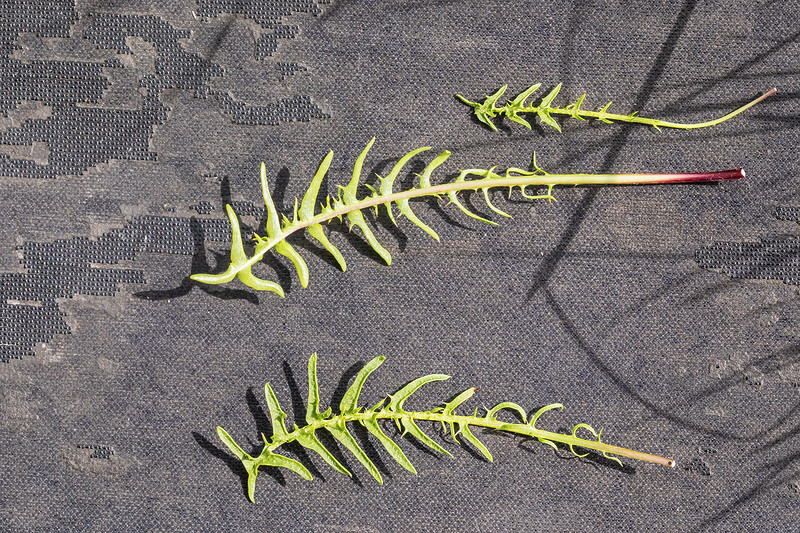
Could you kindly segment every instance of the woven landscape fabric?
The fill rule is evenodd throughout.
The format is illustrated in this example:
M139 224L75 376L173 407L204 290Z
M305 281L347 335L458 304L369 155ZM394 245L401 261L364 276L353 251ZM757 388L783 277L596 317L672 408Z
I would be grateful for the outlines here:
M10 532L174 532L261 531L292 532L524 531L717 532L798 530L800 510L800 2L787 1L225 0L2 0L0 15L0 530ZM472 427L493 458L430 421L418 424L451 458L387 423L380 426L414 466L415 476L366 427L350 423L349 430L384 481L380 485L336 435L319 431L320 442L353 477L336 472L320 455L296 443L275 450L301 464L314 478L308 481L287 468L261 467L251 503L246 469L216 432L220 425L247 454L257 456L275 429L266 382L285 413L287 430L306 424L308 360L316 352L320 410L338 406L363 367L379 355L387 358L362 387L359 405L372 406L421 375L444 374L452 377L424 385L405 404L406 410L429 410L472 387L481 388L456 411L469 415L509 400L532 414L549 403L565 405L540 417L537 427L564 434L582 422L600 430L606 443L675 459L675 468L595 454ZM745 178L711 183L554 187L548 201L546 187L470 192L409 200L409 206L438 241L395 207L323 224L321 230L339 258L309 231L297 231L285 240L309 267L307 287L278 247L252 265L252 273L284 292L259 291L238 280L211 286L189 276L224 273L237 249L228 212L235 212L248 258L271 229L260 178L262 163L274 210L291 221L321 163L328 165L315 207L346 193L359 157L374 137L355 189L359 198L379 193L402 156L424 146L394 175L393 191L455 181L462 169L535 170L556 174L700 173L744 168ZM653 118L676 123L710 122L774 89L778 92L720 125L686 130L578 116L579 109ZM487 116L473 108L505 86L496 108L540 83L525 104L549 103L572 112Z

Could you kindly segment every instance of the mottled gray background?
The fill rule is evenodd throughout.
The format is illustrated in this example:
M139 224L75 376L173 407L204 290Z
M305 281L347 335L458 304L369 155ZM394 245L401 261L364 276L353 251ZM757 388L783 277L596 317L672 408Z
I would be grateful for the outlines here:
M4 0L0 6L0 387L0 529L4 531L545 531L792 531L800 519L800 347L797 324L800 265L798 178L800 3L792 1L597 2L216 0L178 1ZM443 237L437 244L404 219L395 229L384 215L367 218L395 260L388 268L359 236L334 223L330 236L348 259L348 272L340 272L326 253L302 237L294 240L311 267L311 284L303 290L285 259L269 259L257 270L287 288L285 300L234 283L214 291L189 282L189 274L225 268L229 246L224 203L257 215L260 199L258 164L264 160L279 209L288 210L330 148L335 152L326 190L348 180L356 156L372 136L378 137L365 166L372 182L407 151L425 145L454 153L433 179L445 180L461 167L526 166L534 149L540 165L552 172L701 171L745 167L748 179L712 185L561 189L556 203L494 200L515 216L494 228L464 217L451 206L420 202L415 211ZM269 380L291 419L303 420L307 357L317 351L323 403L339 397L360 365L379 354L388 358L361 395L370 403L424 373L448 373L453 379L424 388L409 406L426 409L471 385L483 387L466 409L510 399L530 408L561 401L567 410L542 419L543 427L557 430L584 421L603 428L608 442L675 458L675 470L626 460L623 469L601 458L575 459L537 443L478 431L495 458L493 465L438 434L455 459L430 454L396 436L420 475L405 472L370 438L365 446L385 476L379 486L345 450L336 453L356 474L350 480L313 457L299 456L316 477L309 483L289 472L261 471L254 505L245 498L243 471L215 435L220 424L249 451L259 451L259 431L269 431L262 386ZM479 99L507 83L512 96L534 82L563 85L559 106L586 94L585 109L613 100L612 110L689 122L720 116L774 86L780 91L755 109L715 128L687 132L563 120L563 133L504 122L496 133L477 123L453 94ZM433 157L433 150L409 165L416 172ZM258 216L242 216L251 228Z

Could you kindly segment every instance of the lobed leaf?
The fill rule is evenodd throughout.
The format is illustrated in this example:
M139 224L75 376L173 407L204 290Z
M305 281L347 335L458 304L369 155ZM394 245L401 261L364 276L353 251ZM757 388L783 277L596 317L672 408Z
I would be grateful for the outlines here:
M347 268L345 260L338 248L332 244L322 228L322 223L337 219L361 230L367 242L387 264L391 264L391 253L380 244L365 220L362 210L384 206L391 220L398 223L391 205L396 205L400 213L437 241L440 235L418 218L411 208L410 200L416 198L446 198L467 216L492 225L496 223L476 213L462 203L458 195L467 190L480 191L489 210L502 217L512 216L493 204L489 189L506 186L510 193L517 188L525 199L553 199L552 190L555 185L661 183L711 181L744 177L742 170L701 174L673 174L609 175L583 174L551 175L537 166L534 155L533 171L510 167L501 176L494 166L488 169L472 168L461 171L453 181L435 185L431 184L431 174L451 156L446 150L431 161L419 176L419 186L395 193L394 185L403 168L412 159L429 148L423 147L409 152L399 159L386 177L380 178L379 190L368 186L373 193L358 199L360 179L366 157L374 141L373 137L355 161L352 178L346 186L340 186L338 196L327 196L324 203L318 203L318 196L322 181L330 166L333 154L329 151L320 164L301 202L296 200L291 218L278 214L268 186L265 164L261 164L261 186L267 214L265 225L267 235L262 237L255 234L255 249L249 258L245 252L239 220L231 207L226 205L226 212L230 221L232 238L229 267L222 274L195 274L190 277L196 281L212 284L227 283L236 277L250 288L272 291L284 297L284 291L278 283L257 278L250 268L272 249L292 262L303 287L309 283L308 265L287 240L287 236L304 229L331 254L343 271ZM528 194L527 187L547 187L547 194ZM543 100L549 103L555 96L557 87ZM558 108L545 107L543 112L557 112ZM581 100L569 112L578 113Z
M242 460L246 457L249 458L250 456L245 452L242 449L230 436L223 428L217 426L216 430L219 438L230 450L238 459Z
M555 97L560 91L562 85L560 82L548 95L543 98L538 108L537 114L542 122L549 125L557 130L561 133L561 126L551 117L550 113L551 109L550 105Z
M379 243L366 222L360 210L350 210L346 215L349 221L351 229L355 226L361 229L362 233L369 244L384 260L389 266L391 263L391 254ZM356 161L352 177L348 185L341 190L342 194L341 199L345 207L357 204L358 200L356 196L362 170L363 164L370 149L374 143L375 138L373 137L359 156Z
M348 430L344 421L340 419L333 425L326 426L326 429L332 434L334 438L347 448L356 458L369 472L378 483L382 484L383 480L377 468L362 449L358 445Z
M379 356L374 358L363 367L359 372L351 385L344 394L340 403L340 412L344 414L356 413L359 409L358 404L359 395L368 376L381 365L385 361L385 356Z
M469 428L469 424L465 422L461 422L459 425L460 433L463 437L480 451L489 462L493 462L493 457L484 444L479 441L472 433Z
M285 438L288 433L285 426L286 413L282 410L271 386L267 383L265 386L265 396L268 409L270 415L270 419L273 431L273 440Z
M248 496L250 500L254 502L254 497L255 485L259 466L269 466L286 468L297 473L307 480L311 480L312 476L306 467L297 461L287 457L269 452L263 453L257 458L253 458L243 451L240 446L236 443L224 429L218 426L217 433L220 439L242 463L248 475ZM266 438L264 438L265 445L267 443Z
M515 412L520 418L523 423L526 423L527 416L526 412L522 407L515 403L511 402L501 402L492 408L488 410L485 416L486 418L491 420L495 420L498 412L502 410L509 410Z
M324 429L357 459L379 483L383 482L380 472L346 427L349 422L358 422L382 444L387 453L405 469L416 474L416 470L400 447L380 427L379 420L394 420L403 433L436 451L451 457L450 453L419 428L418 421L426 421L450 425L453 438L458 442L458 436L476 448L491 463L493 458L487 447L473 434L472 425L534 438L555 448L557 442L565 443L576 456L585 456L575 451L575 446L596 451L611 459L620 461L608 453L674 466L674 461L656 456L605 444L600 440L601 432L584 423L577 424L568 435L538 430L533 425L544 412L563 407L559 404L551 404L541 408L526 422L525 410L513 402L502 402L488 410L485 416L455 414L455 410L474 395L477 389L468 388L440 407L429 411L405 411L402 403L424 384L449 379L447 375L433 374L415 379L370 409L364 410L358 406L358 399L365 380L385 359L377 356L361 369L341 401L339 414L330 416L330 408L323 413L319 413L319 394L316 369L317 355L312 353L308 365L309 393L307 404L306 426L287 433L284 422L285 416L269 384L265 385L265 393L273 427L271 440L262 434L264 448L258 457L251 457L220 427L216 428L219 438L242 463L248 475L248 497L254 501L255 483L260 465L289 469L308 480L312 478L311 473L302 463L273 451L278 447L293 441L317 454L334 469L348 476L352 475L315 436L318 429ZM520 416L522 424L500 422L495 419L496 414L503 409L511 410ZM575 436L579 429L587 429L597 440L586 440Z
M403 403L415 392L424 385L432 382L446 380L450 378L450 376L439 374L432 374L417 378L406 385L394 394L389 396L389 402L386 407L386 410L403 412Z
M313 429L306 431L299 431L295 439L294 440L304 447L317 453L326 463L339 472L348 476L352 476L351 472L340 463L322 444L316 436Z
M639 123L652 126L656 129L663 127L683 129L695 129L717 125L737 115L775 93L775 89L770 90L754 100L719 118L697 123L678 123L642 117L638 117L638 111L623 115L608 112L610 101L600 111L588 111L580 108L586 96L585 92L576 102L562 107L553 107L552 103L561 90L562 84L560 83L536 105L523 105L527 98L542 85L535 84L508 101L501 107L497 107L497 102L508 86L503 86L500 90L485 99L482 103L472 102L457 93L456 97L464 103L472 107L475 115L481 122L489 126L494 131L498 130L492 119L499 116L504 116L530 129L532 125L518 114L523 113L536 114L541 122L561 131L561 127L552 116L553 113L569 116L581 121L591 118L610 124L617 122Z
M269 466L285 468L295 472L306 480L311 480L312 476L308 469L299 462L295 460L279 454L270 453L270 454L260 457L260 463L265 466Z
M571 431L572 436L576 436L577 430L583 428L589 431L594 437L599 438L599 434L589 425L585 423L580 423L573 427L572 432ZM588 456L588 452L583 454L579 454L575 452L573 444L569 444L570 451L577 457L584 457Z
M442 413L446 415L451 415L455 409L457 407L465 401L471 398L478 389L473 387L468 389L467 389L458 395L452 400L449 402L445 403L442 409Z
M309 360L308 367L308 395L306 421L308 424L312 424L316 421L324 420L330 415L332 411L330 407L323 413L319 413L319 406L320 400L317 379L317 371L316 367L317 361L317 354L313 353Z
M468 399L471 398L478 389L473 387L462 392L449 402L445 403L442 407L435 410L441 412L444 416L448 416L452 415L455 408ZM448 422L453 439L457 441L457 432L454 426L454 421L447 421ZM447 430L447 426L444 420L442 422L442 428L445 433Z
M533 428L535 427L535 423L541 415L548 411L556 409L563 410L563 405L559 403L555 403L544 406L536 411L529 421L529 425Z
M420 220L413 212L410 207L409 199L401 199L396 202L399 212L438 242L440 240L439 235L431 228ZM444 151L427 165L423 172L419 177L420 188L426 188L431 187L430 178L433 171L450 157L451 153L448 151Z
M385 196L392 194L394 182L402 169L413 157L422 152L430 149L430 147L421 147L405 154L402 158L400 158L387 176L383 178L380 178L380 185L379 194ZM386 204L386 205L389 218L396 226L397 224L392 211L392 207L391 203Z
M288 258L293 264L295 268L302 286L307 287L309 279L308 267L303 259L290 244L286 241L281 227L280 220L269 190L266 175L266 166L262 161L261 168L261 176L262 192L268 215L266 223L266 229L269 239L268 243L272 244L272 248L278 253ZM298 222L295 215L294 223ZM286 225L291 226L291 222Z
M257 290L265 290L274 292L283 297L285 292L280 285L274 282L257 278L251 273L251 267L247 264L248 258L244 251L240 225L237 217L230 205L226 205L226 212L231 225L232 243L229 268L225 272L217 275L207 274L195 274L190 277L197 281L209 284L218 284L230 282L235 276L244 284Z
M404 468L414 474L417 473L415 469L399 446L383 432L375 418L361 420L362 425L374 436L378 439L393 459L394 459Z

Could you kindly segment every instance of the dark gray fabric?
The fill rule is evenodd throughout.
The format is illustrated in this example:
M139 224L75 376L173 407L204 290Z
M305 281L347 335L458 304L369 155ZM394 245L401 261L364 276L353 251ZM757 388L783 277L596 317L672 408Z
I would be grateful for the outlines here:
M179 1L6 0L0 4L0 202L4 215L0 234L0 531L644 531L791 531L800 520L797 226L799 4L795 2L605 2L213 0ZM223 205L230 202L251 232L263 214L257 168L264 160L278 208L288 214L329 148L335 153L324 191L348 182L355 159L372 136L378 138L364 166L373 185L403 153L423 145L433 147L408 167L416 173L444 148L454 153L433 179L453 178L460 167L527 166L535 149L539 165L551 172L656 172L746 169L746 180L709 185L558 189L555 204L494 197L497 205L515 216L493 227L465 217L447 202L415 204L417 214L442 236L437 244L403 218L396 229L384 214L367 219L395 260L387 267L358 234L332 224L331 237L349 262L342 273L328 254L303 237L292 240L311 268L311 284L303 290L287 260L270 258L257 271L285 286L286 299L235 284L210 289L189 281L190 273L218 271L227 264L230 233ZM611 443L675 458L675 470L627 460L622 468L600 456L580 460L536 442L477 431L496 459L491 463L428 427L455 458L439 456L395 435L420 475L407 473L366 432L354 432L385 477L379 486L341 446L337 455L355 474L352 479L336 473L314 455L289 449L316 477L308 482L287 471L261 470L254 505L247 500L244 471L215 435L220 424L250 453L260 451L260 432L271 432L262 387L269 381L292 421L304 420L307 358L318 352L322 402L336 404L360 366L378 354L388 357L361 394L368 405L424 373L449 373L451 380L424 387L407 406L427 409L471 386L482 387L465 410L509 400L531 409L557 401L567 409L543 416L541 426L558 431L588 421ZM477 100L507 83L512 96L538 81L546 91L563 81L559 106L588 93L582 107L596 109L613 99L611 110L690 123L719 116L775 86L780 91L757 107L715 128L685 131L562 120L563 132L502 122L497 133L479 124L453 94ZM470 203L485 214L481 198Z

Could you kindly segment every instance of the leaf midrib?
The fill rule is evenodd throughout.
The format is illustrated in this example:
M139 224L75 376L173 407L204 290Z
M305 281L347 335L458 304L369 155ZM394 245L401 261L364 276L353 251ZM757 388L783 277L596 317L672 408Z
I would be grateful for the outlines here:
M670 182L676 182L676 174L534 174L509 177L500 175L490 171L481 169L462 170L457 181L421 188L414 188L382 196L372 196L336 209L327 210L307 220L298 219L296 223L283 227L278 235L262 240L266 245L257 250L252 256L231 272L235 274L255 264L278 243L283 241L290 235L300 230L344 216L349 213L409 199L439 195L448 193L499 187L531 187L565 185L615 185L654 184ZM480 175L489 177L476 180L462 180L466 175Z
M568 446L576 446L602 453L608 453L654 463L672 466L672 461L658 456L596 441L587 440L567 434L556 433L536 428L528 424L511 423L483 417L447 414L440 412L371 411L359 411L352 413L342 413L329 418L318 420L305 426L296 428L282 437L266 444L257 460L262 456L269 456L274 450L282 445L295 441L302 434L313 434L319 429L325 429L353 422L362 423L367 420L424 421L446 424L463 424L513 433L531 438L558 442Z

